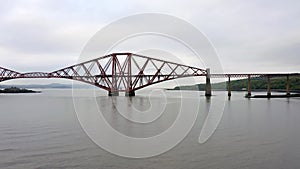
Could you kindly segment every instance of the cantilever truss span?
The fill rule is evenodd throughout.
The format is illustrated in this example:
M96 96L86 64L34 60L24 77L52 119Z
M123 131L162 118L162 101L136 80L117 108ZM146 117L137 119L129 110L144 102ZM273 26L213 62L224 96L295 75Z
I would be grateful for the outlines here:
M58 78L71 79L91 84L111 92L116 92L120 91L131 92L156 83L179 78L195 76L206 76L206 70L181 64L131 53L114 53L74 65L55 71L48 73L39 72L25 73L21 73L0 67L0 81L24 78Z

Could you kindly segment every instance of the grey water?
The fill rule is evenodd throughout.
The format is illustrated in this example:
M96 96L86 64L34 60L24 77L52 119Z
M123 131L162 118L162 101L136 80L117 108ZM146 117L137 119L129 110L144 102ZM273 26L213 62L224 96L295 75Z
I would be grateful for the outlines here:
M70 90L45 90L38 94L0 94L0 169L7 169L47 168L56 169L62 168L105 169L152 169L156 168L169 169L234 169L254 169L258 168L271 169L295 169L300 168L300 98L258 99L246 99L243 92L233 92L231 98L224 97L225 92L214 92L214 96L209 99L203 96L204 92L196 92L200 97L198 117L192 129L185 139L169 151L157 156L140 159L125 158L110 153L97 146L88 136L80 125L74 106L74 97L84 100L89 98L90 94L82 89L75 97ZM132 137L147 137L161 133L169 127L176 118L180 106L179 102L188 98L182 98L177 91L164 91L164 95L158 95L151 101L159 103L166 101L166 106L162 116L157 120L156 125L147 125L130 123L121 116L113 106L113 102L125 102L129 100L134 103L137 109L143 110L148 109L151 105L149 101L149 92L140 90L136 97L130 98L121 96L113 99L100 90L95 96L97 104L103 111L104 116L116 130ZM216 100L224 102L224 110L222 118L214 134L203 145L198 142L200 132L212 104ZM89 113L89 104L85 108ZM190 107L196 106L191 103Z

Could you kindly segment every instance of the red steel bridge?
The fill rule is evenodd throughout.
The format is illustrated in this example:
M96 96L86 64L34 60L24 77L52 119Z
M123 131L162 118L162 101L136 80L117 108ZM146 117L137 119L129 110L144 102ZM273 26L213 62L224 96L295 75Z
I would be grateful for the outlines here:
M267 77L269 82L271 77L286 76L289 78L289 76L297 76L300 74L210 74L209 69L203 69L181 64L131 53L113 53L108 55L77 64L51 72L50 73L38 72L22 73L0 67L0 82L13 79L36 78L58 78L69 79L79 81L93 85L108 91L110 96L118 96L120 92L125 92L125 96L134 96L136 90L146 87L150 85L173 79L196 76L206 76L206 95L211 96L211 89L210 78L228 78L228 95L231 95L230 78L243 78L248 77L248 94L251 95L250 82L250 78L257 77ZM289 80L287 80L287 92L289 92Z
M14 79L35 78L59 78L75 80L94 85L108 91L110 96L117 96L121 90L129 96L135 96L135 91L150 85L169 80L186 77L197 76L206 76L206 70L181 64L148 57L131 53L114 53L74 65L55 71L48 73L38 72L22 73L3 68L0 67L0 82L2 81Z

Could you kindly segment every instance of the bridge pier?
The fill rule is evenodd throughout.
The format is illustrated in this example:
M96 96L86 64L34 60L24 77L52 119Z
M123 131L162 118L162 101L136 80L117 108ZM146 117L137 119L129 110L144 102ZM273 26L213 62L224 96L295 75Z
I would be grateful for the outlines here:
M206 70L207 74L206 75L206 85L205 96L211 96L212 95L211 92L211 88L210 75L211 77L210 73L210 69L208 67Z
M135 96L135 91L131 90L133 91L127 91L125 92L125 96L130 96L128 97L132 96Z
M228 77L228 95L230 98L231 94L231 80L229 75Z
M109 91L108 94L108 96L119 96L119 92L117 91Z
M251 75L248 75L248 84L247 91L248 89L247 97L250 97L251 95Z
M289 96L290 94L290 82L289 75L287 75L286 88L286 95Z
M271 97L271 89L270 78L271 77L267 76L267 97Z

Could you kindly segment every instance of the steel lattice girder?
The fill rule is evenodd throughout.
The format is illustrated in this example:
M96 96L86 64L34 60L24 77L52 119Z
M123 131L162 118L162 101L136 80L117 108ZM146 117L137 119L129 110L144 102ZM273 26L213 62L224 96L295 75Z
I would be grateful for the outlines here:
M49 73L38 72L26 73L21 73L0 67L0 81L21 78L62 78L80 81L83 82L88 83L109 91L124 91L128 92L140 89L153 84L165 81L179 78L195 76L206 76L207 74L206 70L181 64L131 53L114 53L80 63ZM246 74L233 73L231 74L210 74L210 78L226 78L230 77L235 78L242 78L246 77L257 78L287 76L300 76L298 73L288 74L273 73L273 74L258 73L254 74Z
M206 76L206 70L171 62L162 60L134 54L130 53L116 53L108 55L88 61L64 68L57 71L51 72L49 76L55 78L64 78L76 80L92 84L109 91L133 91L150 85L156 83L169 80L183 77L198 76ZM149 72L150 68L152 71Z

